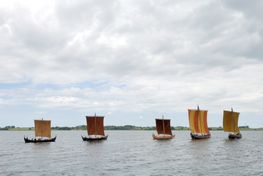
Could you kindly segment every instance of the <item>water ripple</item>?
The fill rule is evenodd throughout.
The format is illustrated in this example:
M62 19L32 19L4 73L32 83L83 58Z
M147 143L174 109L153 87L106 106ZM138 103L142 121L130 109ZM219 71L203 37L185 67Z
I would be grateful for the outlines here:
M176 139L168 141L153 141L151 135L153 131L106 131L109 135L108 140L96 143L91 143L83 142L80 136L86 132L82 131L55 131L58 137L56 143L44 144L25 144L23 141L23 136L33 136L32 132L12 132L0 131L0 138L1 143L0 148L0 175L23 175L41 175L45 176L54 175L63 175L67 176L80 175L101 175L128 176L149 175L153 176L168 175L212 175L214 176L237 175L243 176L248 175L263 175L262 163L263 155L263 145L261 145L263 138L263 132L243 132L243 139L235 141L228 141L226 133L220 132L213 132L211 139L200 141L191 141L188 131L175 131Z

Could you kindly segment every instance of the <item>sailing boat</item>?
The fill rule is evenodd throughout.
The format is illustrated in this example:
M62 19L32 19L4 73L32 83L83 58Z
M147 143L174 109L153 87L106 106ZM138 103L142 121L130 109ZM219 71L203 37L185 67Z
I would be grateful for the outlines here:
M231 111L228 111L224 110L223 121L223 128L225 132L230 132L229 137L228 135L229 139L238 139L242 138L242 136L239 129L238 124L239 112L234 112L232 108L231 107Z
M207 123L207 110L200 110L198 105L197 109L188 109L189 123L190 128L191 130L191 134L192 139L205 139L210 138L211 135L208 128Z
M34 120L35 128L35 138L33 138L29 139L28 137L24 137L25 144L26 143L34 143L51 142L55 142L56 138L56 136L53 138L51 138L51 121L49 120L45 120L41 119L43 120Z
M162 116L162 119L155 119L156 121L156 129L158 134L157 135L153 134L153 139L158 140L166 140L171 139L175 137L175 135L173 135L171 130L170 123L170 119L164 119Z
M96 116L96 113L95 116L86 116L87 127L87 131L88 135L87 137L83 136L82 137L83 141L93 141L106 140L108 137L108 135L105 135L104 132L104 116Z

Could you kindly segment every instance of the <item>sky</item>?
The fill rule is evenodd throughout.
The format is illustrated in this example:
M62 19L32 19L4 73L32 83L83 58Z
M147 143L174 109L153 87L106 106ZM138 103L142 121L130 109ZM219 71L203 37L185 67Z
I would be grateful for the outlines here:
M52 120L52 126L73 126L85 124L85 115L105 115L105 125L126 125L151 126L155 125L155 118L163 116L171 119L172 126L188 126L187 110L195 108L199 105L201 109L208 110L208 126L218 127L222 125L222 117L223 111L232 108L240 113L239 125L248 125L252 127L263 127L263 11L263 1L257 0L252 2L244 0L164 0L160 1L154 0L47 0L43 1L27 0L0 1L0 126L13 125L23 127L33 126L33 120L42 118Z

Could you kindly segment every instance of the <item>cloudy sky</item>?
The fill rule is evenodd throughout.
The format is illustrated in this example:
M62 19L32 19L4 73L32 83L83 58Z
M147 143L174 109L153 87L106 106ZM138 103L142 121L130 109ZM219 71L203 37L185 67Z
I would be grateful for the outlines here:
M208 126L222 126L222 110L232 108L240 113L240 125L248 125L252 127L263 127L263 2L258 0L251 2L244 0L187 0L183 1L171 0L69 0L21 1L21 0L0 1L0 126L12 125L21 126L33 126L33 119L39 118L52 119L52 126L73 126L85 123L85 115L105 115L105 125L123 125L128 124L146 126L150 126L155 124L154 118L162 115L172 119L172 126L188 126L187 108L195 108L198 104L201 109L208 109Z

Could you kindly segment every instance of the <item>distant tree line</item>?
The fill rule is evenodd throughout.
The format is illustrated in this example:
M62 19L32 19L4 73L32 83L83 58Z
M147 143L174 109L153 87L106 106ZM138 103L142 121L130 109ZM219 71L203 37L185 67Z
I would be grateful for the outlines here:
M2 128L0 128L0 130L7 130L17 128L14 126L6 126Z
M104 129L107 130L156 130L156 127L154 126L145 127L130 125L119 126L109 125L110 126L105 126ZM61 127L55 126L57 127L52 127L53 130L86 130L86 125L79 125L81 126L71 127ZM171 127L172 130L186 130L190 129L188 127L178 126L176 127Z
M118 126L110 125L108 126L104 126L105 130L156 130L156 128L155 126L143 127L131 125ZM63 127L55 126L57 127L52 127L52 130L87 130L86 125L80 125L78 126L73 127L69 127L65 126ZM15 131L30 130L34 130L34 128L32 127L23 128L19 127L11 126L7 126L3 127L0 127L0 130L8 130ZM249 126L238 126L243 130L263 130L263 128L249 128ZM171 129L174 130L189 130L189 127L179 126L173 127L172 125ZM209 130L214 131L219 131L224 129L221 127L209 127Z

